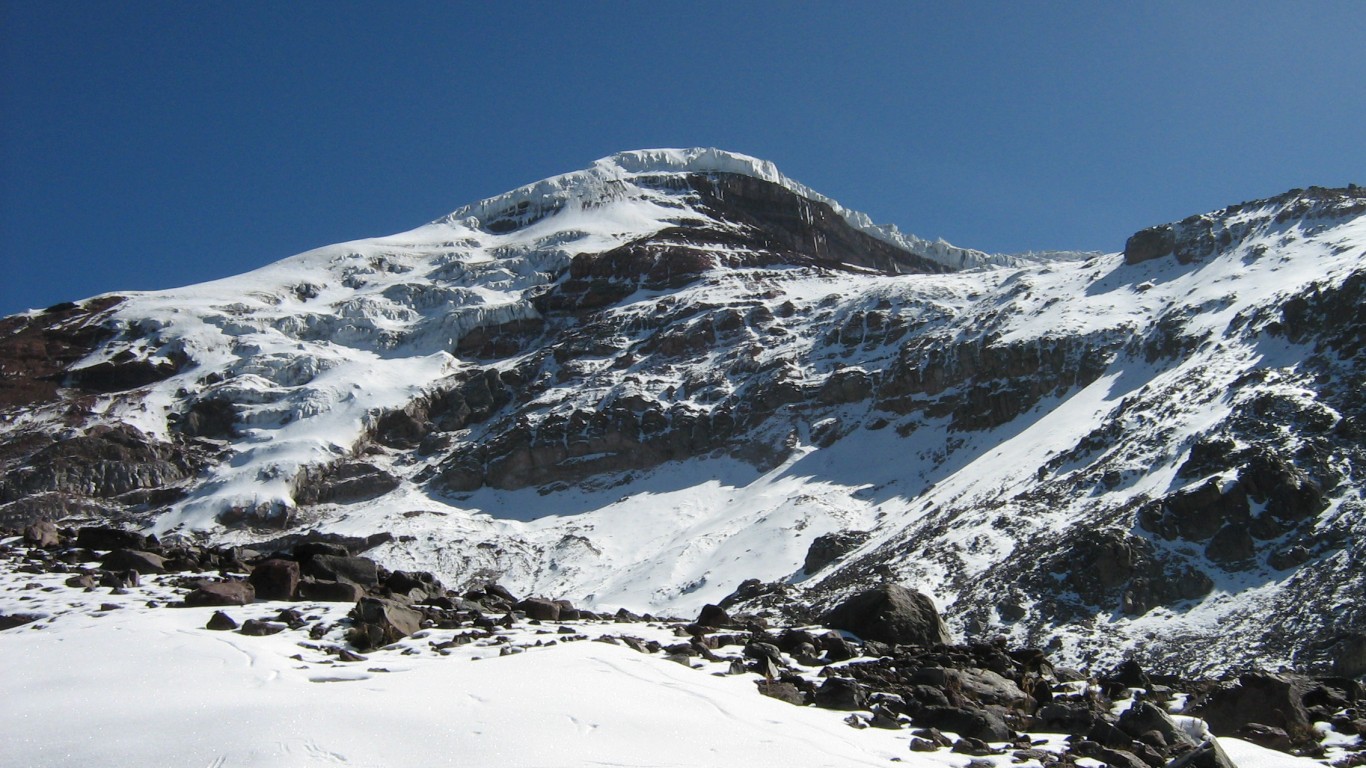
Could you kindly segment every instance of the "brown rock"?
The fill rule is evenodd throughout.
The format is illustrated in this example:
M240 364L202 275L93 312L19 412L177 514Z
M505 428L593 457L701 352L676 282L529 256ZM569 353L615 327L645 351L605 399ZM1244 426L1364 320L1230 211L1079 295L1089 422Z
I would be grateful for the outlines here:
M280 558L271 558L256 565L248 579L255 589L257 598L267 600L293 600L298 590L301 576L300 566L296 561Z
M185 597L184 603L187 607L247 605L255 600L255 591L251 584L245 581L200 581L195 590Z

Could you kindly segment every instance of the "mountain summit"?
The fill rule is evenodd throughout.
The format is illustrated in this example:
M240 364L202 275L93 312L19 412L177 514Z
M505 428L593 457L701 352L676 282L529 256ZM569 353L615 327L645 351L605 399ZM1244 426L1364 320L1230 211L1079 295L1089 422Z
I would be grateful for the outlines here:
M631 151L466 207L411 232L323 247L236 277L170 291L108 295L0 319L0 523L111 521L161 535L244 545L313 530L370 539L387 568L435 571L447 584L503 583L590 606L688 613L708 603L811 619L844 595L890 579L932 595L958 638L1004 635L1070 663L1098 664L1128 656L1191 674L1229 670L1253 647L1259 662L1360 673L1362 638L1362 347L1366 193L1356 188L1298 190L1134 233L1122 253L1000 257L883 228L784 176L770 163L715 149Z

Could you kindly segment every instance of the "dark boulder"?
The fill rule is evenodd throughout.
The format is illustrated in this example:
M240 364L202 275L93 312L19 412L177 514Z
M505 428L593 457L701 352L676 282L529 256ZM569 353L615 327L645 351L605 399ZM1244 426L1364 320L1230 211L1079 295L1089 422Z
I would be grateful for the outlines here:
M421 626L422 615L413 608L391 600L366 596L360 600L350 614L354 622L352 629L347 634L348 639L358 650L363 651L381 647L396 642L417 632Z
M1133 688L1150 689L1153 684L1148 674L1134 658L1128 658L1115 667L1105 678L1106 682L1112 682L1122 689Z
M804 706L806 702L803 693L792 683L774 680L758 680L756 682L759 692L767 696L798 706Z
M1143 740L1144 735L1154 732L1160 735L1161 742L1171 748L1187 748L1196 746L1197 742L1178 726L1166 712L1153 704L1145 701L1135 703L1122 713L1116 724L1118 728L1136 740Z
M829 677L814 693L814 704L818 707L839 710L862 710L868 708L868 695L866 689L856 681L848 678L838 677Z
M240 631L242 635L255 636L266 636L276 634L283 631L287 628L286 624L279 622L275 622L259 619L249 619L243 623Z
M400 570L392 572L385 581L385 585L392 593L420 601L443 596L446 591L445 587L434 574L424 571L406 571Z
M894 644L929 646L950 643L950 636L932 601L925 595L898 585L889 583L859 593L847 599L828 612L822 620L826 626L850 632L864 639Z
M105 551L120 549L143 550L148 549L148 537L135 532L104 526L94 526L77 529L76 546L92 550Z
M1294 747L1293 741L1284 729L1254 723L1250 723L1239 730L1238 738L1254 743L1265 748L1288 752Z
M1040 707L1034 716L1040 730L1046 730L1078 735L1088 735L1098 723L1103 722L1104 715L1091 702L1080 700L1056 700Z
M307 559L302 565L302 573L318 579L349 582L365 587L376 587L379 582L378 565L367 557L318 554Z
M245 581L201 581L193 591L184 598L185 607L221 606L237 606L249 604L255 600L255 591L252 585Z
M1311 738L1313 734L1311 719L1303 698L1313 687L1312 682L1302 677L1261 672L1243 674L1235 683L1225 685L1212 692L1201 708L1199 714L1208 724L1213 733L1220 736L1237 736L1240 730L1252 723L1279 728L1297 740Z
M542 598L527 598L516 603L513 607L517 610L525 613L528 619L543 621L560 621L561 607L557 602Z
M695 623L700 627L713 628L717 628L726 626L732 623L731 617L724 608L713 604L707 604L701 609Z
M1167 768L1239 768L1222 749L1215 740L1210 740L1200 746L1181 755L1168 764Z
M363 588L354 583L304 578L299 582L298 591L300 599L322 602L340 602L355 603L365 595Z
M486 594L504 601L511 605L519 602L518 598L506 588L495 582L490 582L484 586L483 590Z
M913 719L916 724L957 733L961 736L992 742L1008 741L1013 738L1013 733L999 716L987 710L974 710L956 707L927 706L914 713Z
M803 570L810 575L839 559L868 539L869 533L861 531L837 531L817 536L810 545L804 560Z
M206 624L206 629L217 631L229 631L238 628L238 623L227 614L222 611L216 611L210 618Z
M255 589L258 598L265 600L293 600L297 592L301 577L301 569L298 562L281 558L271 558L256 565L248 579Z
M37 621L45 617L38 614L30 614L22 613L8 614L0 613L0 631L26 625Z
M107 554L101 561L101 566L107 570L116 571L135 571L140 574L158 574L166 572L166 559L156 554L143 551L128 549L115 549Z

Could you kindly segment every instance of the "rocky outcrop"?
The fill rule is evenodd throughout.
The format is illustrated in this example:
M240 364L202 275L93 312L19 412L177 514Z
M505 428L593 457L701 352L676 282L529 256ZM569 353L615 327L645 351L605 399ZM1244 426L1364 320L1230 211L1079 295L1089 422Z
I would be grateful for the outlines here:
M949 634L932 601L925 595L896 584L886 584L857 594L832 608L823 619L825 625L851 632L865 639L894 644L905 644L931 646L950 642Z

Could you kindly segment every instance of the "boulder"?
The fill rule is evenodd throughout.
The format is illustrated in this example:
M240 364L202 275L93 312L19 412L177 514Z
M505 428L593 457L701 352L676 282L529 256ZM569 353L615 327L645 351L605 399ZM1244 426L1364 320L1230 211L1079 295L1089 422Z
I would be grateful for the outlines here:
M237 606L249 604L255 600L255 591L252 585L245 581L201 581L193 591L184 598L185 607L221 606Z
M950 643L950 636L933 603L927 596L899 585L889 583L859 593L847 599L828 612L822 620L826 626L850 632L864 639L894 644L929 646Z
M228 615L222 611L216 611L210 618L206 624L206 629L217 631L228 631L238 628L237 622Z
M105 526L81 527L77 532L76 546L88 549L103 551L122 549L143 550L148 547L148 538L138 533Z
M104 569L114 571L135 571L140 574L160 574L166 572L166 559L158 555L144 551L129 549L116 549L111 551L101 559L101 565Z
M446 590L444 586L434 574L424 571L406 571L400 570L392 572L385 581L385 585L392 593L421 601L443 596Z
M61 542L61 537L56 525L48 520L38 520L23 529L23 541L30 546L42 548L48 548L60 546Z
M713 628L717 628L726 626L732 623L731 617L725 609L713 604L707 604L701 610L695 623L700 627Z
M514 604L514 609L524 612L529 619L543 621L560 621L561 607L557 602L541 598L527 598Z
M301 580L298 586L298 592L300 599L322 602L341 602L354 603L361 599L365 593L363 588L354 583L306 578Z
M927 706L914 713L913 719L916 724L957 733L961 736L978 739L988 742L999 742L1008 741L1013 738L1013 734L1000 717L990 711L965 709L951 706Z
M1151 703L1144 701L1135 703L1122 713L1116 724L1119 729L1136 740L1145 740L1141 738L1154 731L1161 736L1161 742L1171 748L1187 748L1197 746L1197 742L1175 723L1165 711Z
M412 608L392 600L365 596L356 605L350 615L355 623L347 635L349 641L359 650L364 651L388 645L411 635L419 630L423 616Z
M248 619L241 627L241 634L251 636L266 636L279 633L287 628L287 624L258 619Z
M861 531L837 531L817 536L810 545L804 560L803 570L809 574L813 574L844 556L868 539L869 533Z
M1199 712L1214 734L1221 736L1237 736L1240 730L1253 723L1282 729L1295 740L1312 737L1312 721L1302 699L1313 687L1312 682L1302 677L1261 672L1243 674L1235 683L1225 685L1212 692Z
M0 631L26 625L37 621L46 617L42 615L21 613L9 614L0 613Z
M1151 679L1147 673L1135 659L1129 658L1115 667L1105 679L1108 682L1113 682L1124 688L1133 688L1150 689L1153 685Z
M349 582L365 587L376 587L379 582L378 566L373 560L359 556L346 556L327 554L316 554L304 561L301 569L304 574L318 579Z
M1218 745L1216 740L1211 739L1200 746L1178 757L1168 764L1167 768L1239 768Z
M301 577L301 569L298 562L281 558L271 558L256 565L249 577L249 581L255 589L258 598L265 600L293 600L297 592Z
M955 671L959 690L966 696L980 704L988 704L1032 710L1034 704L1032 698L1027 694L1013 681L991 670L976 668L969 668Z
M866 689L860 684L852 679L840 677L830 677L814 692L814 704L822 708L840 710L862 710L868 708L868 697Z
M805 700L800 690L792 683L773 680L758 680L756 682L759 692L767 696L798 706L805 706Z

